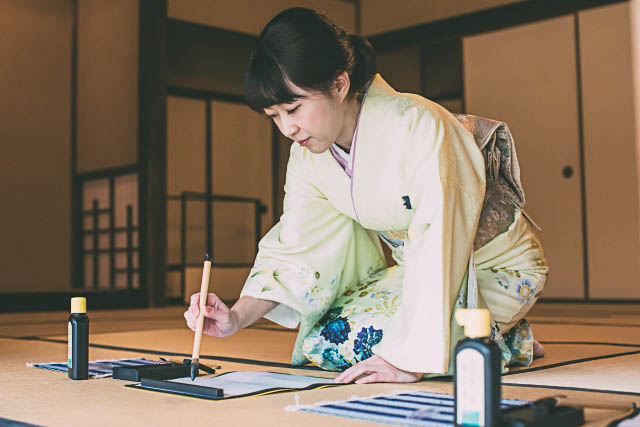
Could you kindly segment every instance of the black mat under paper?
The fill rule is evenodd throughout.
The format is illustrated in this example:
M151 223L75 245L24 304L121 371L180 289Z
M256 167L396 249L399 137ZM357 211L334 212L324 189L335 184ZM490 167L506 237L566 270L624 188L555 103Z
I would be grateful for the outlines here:
M209 400L213 400L217 401L234 399L247 397L268 395L277 393L305 391L322 388L337 387L348 385L343 383L336 383L330 384L324 383L312 384L306 387L293 388L291 387L279 387L262 389L255 392L238 395L226 396L214 396L193 390L187 390L180 386L183 384L170 381L146 380L137 384L129 384L124 386L131 388L144 390L185 396ZM220 377L234 372L228 372L215 376ZM208 387L196 387L202 389L208 389Z

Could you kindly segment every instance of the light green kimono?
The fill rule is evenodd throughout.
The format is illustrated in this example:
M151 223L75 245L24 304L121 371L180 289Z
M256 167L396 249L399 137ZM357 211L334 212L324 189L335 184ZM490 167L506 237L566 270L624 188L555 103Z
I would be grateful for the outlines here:
M261 240L255 264L241 294L278 302L278 306L264 317L287 327L300 327L292 358L293 365L306 362L302 349L303 340L336 299L344 293L348 286L362 281L386 266L378 238L373 231L408 230L408 236L404 244L404 274L402 280L402 301L373 352L397 367L408 371L438 373L448 371L450 351L450 323L453 308L462 285L466 286L466 274L485 192L485 169L483 157L471 133L450 113L435 103L415 95L397 93L379 76L375 76L363 102L356 137L352 146L353 175L350 180L329 151L316 155L296 144L292 145L286 178L284 212L279 223Z

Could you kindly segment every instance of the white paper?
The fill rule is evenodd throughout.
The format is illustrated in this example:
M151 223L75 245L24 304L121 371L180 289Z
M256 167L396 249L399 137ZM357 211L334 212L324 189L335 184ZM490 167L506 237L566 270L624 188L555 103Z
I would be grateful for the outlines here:
M303 389L309 386L317 384L335 384L333 379L296 375L267 372L247 371L240 371L209 377L198 377L193 381L188 377L169 380L172 382L182 383L223 389L224 397L228 397L254 393L275 388Z

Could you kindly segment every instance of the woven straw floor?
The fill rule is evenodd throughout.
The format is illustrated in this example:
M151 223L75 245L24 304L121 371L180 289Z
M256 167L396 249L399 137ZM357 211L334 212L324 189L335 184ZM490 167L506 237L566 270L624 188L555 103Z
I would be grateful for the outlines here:
M362 425L370 423L284 410L294 404L296 392L217 402L132 389L123 386L128 382L110 379L72 381L64 374L26 367L26 362L62 361L66 359L66 312L41 313L0 314L0 417L38 425L202 425L215 423L227 426L244 426L260 422L265 425L291 426ZM570 398L597 402L640 403L640 305L576 305L539 304L529 316L536 338L545 343L546 355L528 368L515 371L503 377L503 397L529 400L561 394ZM181 306L160 309L130 310L91 312L90 360L135 357L157 358L163 354L176 360L189 356L194 334L184 326ZM263 370L332 377L334 373L290 367L290 354L296 333L262 320L253 327L226 339L205 338L202 345L203 363L221 366L220 373L241 370ZM296 393L301 404L309 404L321 401L346 399L355 395L363 397L401 390L422 390L452 393L452 383L439 381L424 381L416 384L389 384L355 385ZM622 415L620 411L587 409L588 425L601 426Z

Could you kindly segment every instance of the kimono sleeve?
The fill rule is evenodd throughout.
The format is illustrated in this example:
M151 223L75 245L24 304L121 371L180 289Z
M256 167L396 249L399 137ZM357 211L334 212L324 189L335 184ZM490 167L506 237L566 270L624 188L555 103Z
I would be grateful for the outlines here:
M301 342L337 297L343 293L347 285L360 280L385 267L384 260L379 241L355 221L336 210L314 183L316 171L313 162L312 153L293 144L287 169L283 215L280 220L261 240L255 263L241 292L241 296L245 295L280 303L264 317L291 329L301 323L293 359L294 364L303 363L304 359L301 355Z
M408 229L408 240L405 244L405 274L403 278L401 305L390 321L381 341L372 351L398 368L413 372L442 373L447 371L449 365L451 313L460 287L465 279L485 190L484 162L472 136L446 115L421 120L411 137L422 140L411 144L409 152L412 158L421 159L413 178L411 199L414 204L415 212Z

